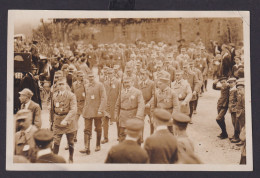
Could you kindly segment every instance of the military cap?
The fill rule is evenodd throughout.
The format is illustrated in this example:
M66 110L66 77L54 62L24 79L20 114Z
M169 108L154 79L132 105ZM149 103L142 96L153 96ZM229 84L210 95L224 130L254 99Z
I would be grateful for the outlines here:
M62 69L63 70L68 68L70 66L67 64L63 64Z
M60 78L57 82L57 84L62 83L66 83L67 81L65 77Z
M184 72L182 70L178 70L174 73L177 74L181 74L181 76Z
M109 68L107 71L108 74L112 74L114 72L112 68Z
M140 119L134 118L135 119L130 119L126 121L126 128L127 130L136 131L141 131L144 127L144 121Z
M45 142L49 142L53 140L53 133L50 131L46 129L40 129L38 130L34 133L34 137L35 141Z
M32 91L30 89L26 88L23 89L23 90L19 92L20 95L24 95L28 97L29 98L30 98L34 95Z
M236 82L236 78L232 77L228 79L227 82Z
M223 80L227 80L227 77L223 76L218 80L219 82Z
M190 117L183 113L179 112L175 112L172 116L174 123L178 124L181 123L189 123L190 121Z
M127 76L124 76L123 78L123 82L131 82L132 80L132 78Z
M15 118L16 120L25 119L29 119L30 118L31 120L32 116L32 112L30 110L26 109L22 109L20 110L16 113Z
M68 72L73 72L74 70L75 69L71 66L69 66L68 70L70 71Z
M159 80L165 81L169 81L170 79L170 74L169 73L165 71L161 71L159 74L159 78L158 76Z
M154 111L154 117L159 120L165 122L169 122L172 117L171 113L164 109L160 108L156 108Z
M77 76L84 76L84 73L81 71L77 71L76 75L77 73Z
M89 76L93 76L94 78L94 74L93 71L90 71L86 74Z
M244 78L241 78L237 80L236 85L237 89L239 86L244 86Z

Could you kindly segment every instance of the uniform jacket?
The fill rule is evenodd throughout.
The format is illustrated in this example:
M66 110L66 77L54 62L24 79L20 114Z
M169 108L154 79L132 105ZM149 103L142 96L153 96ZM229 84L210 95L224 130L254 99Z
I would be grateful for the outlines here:
M208 71L207 70L207 64L205 60L201 59L195 62L195 67L199 69L202 73L202 74L205 79L205 75L206 76Z
M93 84L89 83L85 85L86 96L85 97L85 104L83 110L82 116L85 118L90 118L101 117L103 116L106 109L107 105L107 97L105 89L102 83L95 81ZM98 112L101 112L103 115L98 115Z
M143 96L144 102L145 105L149 103L151 106L152 99L154 95L155 85L154 87L154 82L152 80L148 79L146 80L148 81L143 82L139 82L138 89L141 90ZM150 115L150 107L148 108L145 107L145 115Z
M238 95L237 100L236 113L236 117L243 117L245 114L245 96L243 95Z
M65 90L62 96L61 94L60 96L59 92L54 93L53 97L54 117L54 133L61 134L74 132L76 130L74 122L76 116L77 110L77 102L75 94L72 93L72 92ZM62 120L66 120L68 123L68 125L64 126L60 124Z
M85 85L84 81L80 82L79 81L75 81L72 86L71 91L75 94L77 102L77 114L81 115L80 114L82 113L85 101L85 90L84 83Z
M153 99L152 98L151 107L151 112L153 112L155 108L162 108L168 110L171 114L180 110L179 106L179 102L178 97L175 91L169 87L168 87L163 91L159 90L161 89L156 89L155 91L155 95Z
M128 119L139 118L139 119L143 119L144 117L144 111L145 107L143 98L142 93L141 91L133 87L130 87L127 93L124 88L122 88L119 96L116 103L115 112L115 116L118 116L119 114L119 123L120 127L125 127L125 124Z
M108 80L104 82L104 86L106 91L107 97L107 103L106 112L107 116L113 120L114 120L114 114L116 102L119 95L119 94L121 87L121 82L115 78L111 78L113 79L108 79Z
M141 164L148 163L148 156L145 150L140 147L140 145L138 145L136 141L130 140L124 140L124 141L115 146L112 147L109 152L106 159L105 163L139 163Z
M38 104L31 100L29 105L28 108L32 113L33 118L32 119L32 124L36 126L38 129L41 128L42 123L41 118L41 109L39 105L40 104Z
M163 130L155 131L156 132L149 137L148 137L145 142L144 147L148 154L150 163L159 164L171 164L175 163L178 159L177 139L166 129Z
M190 85L192 93L194 91L196 91L198 94L200 91L200 84L196 74L194 72L190 71L188 72L183 74L183 79L187 80ZM191 100L193 101L197 99L196 95L192 95L192 99Z
M171 88L175 91L177 95L179 100L180 112L187 114L190 114L189 102L191 101L192 97L192 91L190 85L187 81L183 79L179 81L180 82L175 81L172 83ZM185 105L181 105L181 104L184 100L187 104Z
M228 108L226 107L228 107L229 99L229 91L230 87L228 85L224 87L223 86L221 87L217 87L217 83L213 83L213 89L216 90L221 90L221 94L219 99L218 100L217 105L220 107Z
M228 105L230 113L236 112L237 100L237 91L236 87L234 87L230 89L229 94L229 105Z
M35 142L33 136L33 135L37 130L36 126L31 125L33 126L31 128L28 132L24 131L24 135L23 136L22 131L19 131L15 133L15 155L22 155L28 158L28 154L25 155L24 151L23 150L25 146L29 148L29 155L31 154L35 147ZM25 145L29 145L29 147L27 146Z
M188 137L189 136L179 136L177 137L178 145L178 156L179 160L182 159L182 154L187 155L185 154L192 155L194 152L194 146L192 142Z
M199 86L198 92L199 92L201 87L203 84L203 77L202 73L199 69L194 67L195 68L191 71L194 72L198 80Z

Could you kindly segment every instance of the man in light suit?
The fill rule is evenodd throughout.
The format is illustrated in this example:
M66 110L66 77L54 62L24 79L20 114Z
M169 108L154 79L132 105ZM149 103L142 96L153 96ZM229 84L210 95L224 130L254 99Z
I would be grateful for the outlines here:
M26 88L19 92L20 96L19 98L21 102L21 109L27 109L31 111L32 113L32 125L34 125L39 129L40 129L42 124L41 117L41 110L40 105L31 100L33 93L30 89Z

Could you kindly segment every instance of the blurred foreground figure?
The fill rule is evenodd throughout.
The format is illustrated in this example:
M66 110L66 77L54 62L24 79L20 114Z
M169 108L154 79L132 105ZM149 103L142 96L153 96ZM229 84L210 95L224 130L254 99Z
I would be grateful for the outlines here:
M112 147L109 152L106 160L105 163L139 163L141 164L148 163L148 156L145 150L143 150L137 142L141 135L144 124L143 120L137 119L130 119L126 121L126 136L125 140L121 142L117 145Z
M168 123L171 122L171 115L167 110L163 109L155 109L153 119L154 119L154 123L155 131L151 136L146 139L144 147L147 152L149 156L150 163L159 164L171 164L176 163L178 159L178 155L177 140L175 136L168 130Z
M51 149L53 138L53 133L50 131L46 129L40 129L34 133L34 137L36 148L37 149L38 149L35 163L66 163L66 162L63 157L53 154L53 153Z

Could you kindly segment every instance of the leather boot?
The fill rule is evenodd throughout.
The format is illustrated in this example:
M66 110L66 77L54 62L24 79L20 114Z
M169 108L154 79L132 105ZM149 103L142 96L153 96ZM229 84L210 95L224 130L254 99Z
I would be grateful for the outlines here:
M85 148L84 149L79 151L81 153L89 155L90 153L90 136L86 134L84 134L84 138Z
M54 154L58 154L59 150L59 145L55 144L54 143L53 152Z
M69 145L69 163L73 163L73 158L74 150L74 146L73 145Z
M95 151L98 152L96 151L100 151L101 148L100 148L101 134L102 133L97 132L97 138L96 143L96 147Z

